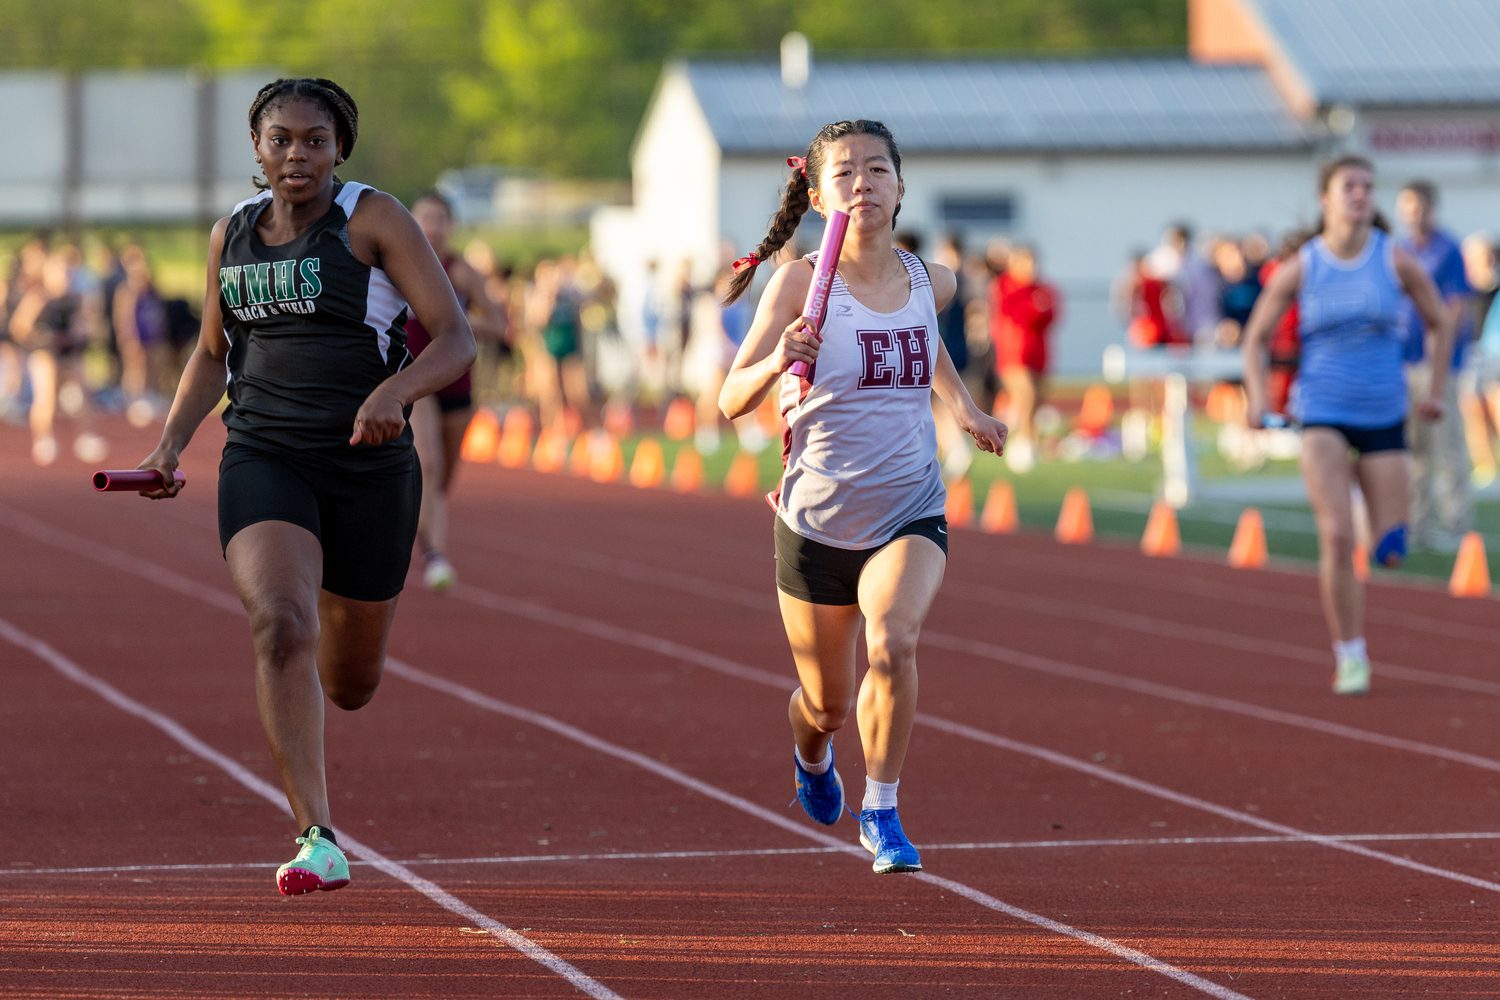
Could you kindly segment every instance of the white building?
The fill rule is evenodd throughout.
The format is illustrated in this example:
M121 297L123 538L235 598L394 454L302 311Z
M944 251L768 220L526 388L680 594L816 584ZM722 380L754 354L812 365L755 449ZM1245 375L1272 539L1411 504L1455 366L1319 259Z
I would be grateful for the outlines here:
M181 69L101 70L76 75L53 70L0 73L0 134L8 138L0 147L0 227L136 222L182 222L217 218L255 191L250 179L259 173L249 136L247 109L259 88L279 75L272 70L242 70L213 75Z
M1282 232L1316 217L1315 163L1334 151L1363 151L1377 162L1387 211L1401 180L1424 175L1440 185L1444 220L1459 232L1500 228L1500 4L1486 0L1190 0L1188 58L1011 60L801 60L794 45L783 62L694 58L667 64L633 149L633 207L603 210L594 217L595 250L625 291L621 322L628 325L648 258L672 274L687 257L705 281L719 262L721 240L743 254L762 239L787 175L784 158L802 153L821 124L851 117L885 121L901 143L906 193L898 226L921 234L929 248L943 232L958 231L972 248L1000 235L1037 246L1044 271L1063 291L1068 309L1056 340L1058 372L1097 372L1102 347L1124 336L1108 309L1108 288L1134 249L1150 247L1168 223L1185 220L1201 232Z

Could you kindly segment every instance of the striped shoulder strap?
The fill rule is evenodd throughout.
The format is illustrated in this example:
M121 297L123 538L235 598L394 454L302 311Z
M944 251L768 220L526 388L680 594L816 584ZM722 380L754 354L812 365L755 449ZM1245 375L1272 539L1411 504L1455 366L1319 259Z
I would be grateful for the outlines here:
M835 270L829 293L830 297L847 296L851 295L840 274ZM816 269L820 251L813 251L804 256Z
M910 276L913 290L922 287L931 287L930 273L924 261L918 256L898 247L896 250Z

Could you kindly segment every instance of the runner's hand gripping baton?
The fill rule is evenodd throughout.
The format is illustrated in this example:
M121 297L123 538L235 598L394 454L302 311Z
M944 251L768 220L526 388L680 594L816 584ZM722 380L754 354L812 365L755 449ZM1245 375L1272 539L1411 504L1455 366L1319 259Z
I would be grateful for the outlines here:
M832 282L840 256L850 217L847 213L833 210L827 220L819 251L818 261L802 314L811 322L813 335L821 341L821 327L824 321ZM809 377L811 367L803 361L795 361L789 368L790 373L799 377Z
M117 491L137 491L163 488L163 480L160 473L152 468L143 470L101 470L93 474L92 481L95 489L100 492ZM176 470L173 477L178 485L186 484L185 474L180 470Z

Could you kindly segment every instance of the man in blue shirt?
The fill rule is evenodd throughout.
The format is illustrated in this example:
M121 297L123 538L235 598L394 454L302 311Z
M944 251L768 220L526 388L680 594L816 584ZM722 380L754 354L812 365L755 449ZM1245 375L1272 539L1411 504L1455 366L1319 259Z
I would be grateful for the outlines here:
M1411 415L1406 426L1412 465L1411 546L1416 549L1455 552L1463 535L1473 527L1474 506L1471 490L1471 468L1457 396L1457 378L1448 378L1444 417L1437 421L1427 421ZM1459 243L1436 226L1437 191L1430 181L1418 180L1407 183L1397 195L1396 212L1405 232L1398 244L1421 262L1456 321L1457 333L1452 365L1455 371L1460 368L1473 335L1469 287ZM1411 399L1424 398L1430 385L1432 360L1426 356L1426 330L1410 299L1403 302L1408 339L1405 353Z

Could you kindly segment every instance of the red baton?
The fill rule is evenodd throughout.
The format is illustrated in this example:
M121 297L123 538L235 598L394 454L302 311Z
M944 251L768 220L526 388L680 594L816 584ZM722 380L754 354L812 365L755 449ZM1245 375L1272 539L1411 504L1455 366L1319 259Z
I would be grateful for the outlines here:
M92 479L94 488L100 492L119 491L136 491L163 488L163 478L157 470L102 470L94 473ZM175 482L180 485L186 484L185 474L180 470L174 472Z

